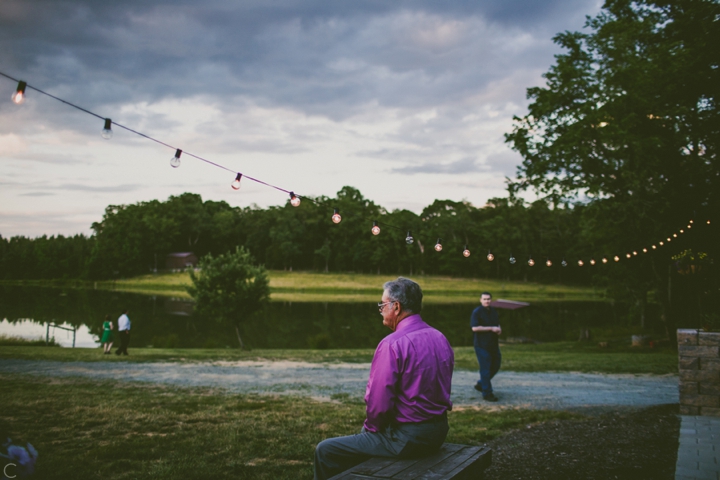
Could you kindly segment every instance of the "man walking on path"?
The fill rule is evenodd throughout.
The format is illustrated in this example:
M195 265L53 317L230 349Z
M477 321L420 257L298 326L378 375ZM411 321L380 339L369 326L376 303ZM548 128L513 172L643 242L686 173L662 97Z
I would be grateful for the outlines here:
M444 335L424 322L419 314L422 306L422 292L420 286L411 280L400 277L384 284L384 293L378 307L383 319L383 324L394 331L379 343L373 358L366 390L366 419L360 434L327 439L317 445L315 453L315 480L324 480L358 464L372 456L395 457L415 457L430 454L438 450L443 443L448 431L447 411L453 407L450 398L454 359L454 352Z
M118 319L118 332L120 343L119 349L115 352L117 356L121 354L128 355L127 348L129 344L130 336L131 323L128 316L129 310L124 310L122 315Z
M501 359L498 337L502 332L499 322L497 310L489 305L493 296L488 292L483 292L480 299L481 305L472 312L470 323L474 338L474 347L479 365L480 379L475 385L475 389L481 392L485 400L493 402L499 401L492 390L491 380L500 369Z

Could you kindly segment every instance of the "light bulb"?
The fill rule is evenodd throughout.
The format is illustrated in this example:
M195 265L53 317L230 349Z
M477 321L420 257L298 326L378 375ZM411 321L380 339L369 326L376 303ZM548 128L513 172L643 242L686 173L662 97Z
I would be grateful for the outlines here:
M231 187L235 190L239 190L240 188L240 184L242 176L242 174L241 173L237 173L235 180L231 183Z
M112 121L108 118L107 117L104 121L104 127L101 134L104 139L111 139L113 135L113 132L111 128Z
M535 262L531 257L528 261L528 265L531 267L535 265Z
M627 259L631 258L632 255L629 253L627 253L626 256L626 258L629 258Z
M615 255L613 258L615 262L619 262L620 258L619 256Z
M561 263L561 264L563 267L567 267L568 264L564 258Z
M663 243L665 242L661 241L659 242L658 242L660 246L663 246L665 244Z
M331 218L333 222L333 223L338 224L341 222L342 218L340 214L339 215L339 210L338 208L334 208L334 213Z
M642 249L643 253L647 253L648 252L647 248L644 248Z
M489 261L493 261L495 257L494 256L489 250L489 252L487 256L487 260Z
M174 168L178 168L181 164L180 157L182 153L182 149L177 149L175 154L174 157L172 157L170 161L170 165Z
M691 225L690 224L686 226L688 227L686 228L691 229Z
M408 230L407 235L405 240L408 245L409 245L413 244L414 240L411 234L411 231L409 231Z
M23 81L19 81L16 91L12 95L12 101L16 104L20 105L20 104L24 103L26 95L25 96L25 91L27 84Z
M510 259L509 257L509 262L514 265L516 262L516 258L511 255Z
M443 249L441 242L441 238L438 238L435 246L434 247L435 251L439 252L442 251L442 247Z
M677 234L675 232L673 235L673 238L677 238Z
M373 221L373 225L371 231L373 235L379 235L381 230L379 226L377 221Z
M602 258L602 263L605 264L609 263L608 262L608 259L605 257Z
M709 226L710 224L710 220L707 220L706 224L707 223Z
M667 242L670 242L671 240L671 239L669 236L667 239Z
M596 264L596 261L593 259L590 260L590 265L593 266Z
M679 231L681 234L685 232L683 231L685 230L681 229Z
M657 249L656 245L652 245L652 249Z
M551 267L552 265L552 261L549 259L547 259L546 262L545 261L547 267Z
M692 224L695 222L692 220L690 220L689 223Z
M289 194L290 198L290 202L293 207L297 207L301 204L301 200L298 196L293 193L295 192L290 192Z
M638 253L637 251L633 251L632 253L635 257L636 255L637 257Z
M579 259L581 260L578 260L578 266L582 267L584 264L583 260Z
M470 252L466 244L462 253L464 257L469 257L471 253Z

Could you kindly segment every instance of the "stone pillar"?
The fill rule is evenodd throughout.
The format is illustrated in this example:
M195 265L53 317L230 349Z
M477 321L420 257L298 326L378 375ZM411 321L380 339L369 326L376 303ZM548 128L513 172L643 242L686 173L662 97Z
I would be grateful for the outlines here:
M720 416L720 333L693 329L678 329L677 333L679 360L679 379L680 415L703 415Z

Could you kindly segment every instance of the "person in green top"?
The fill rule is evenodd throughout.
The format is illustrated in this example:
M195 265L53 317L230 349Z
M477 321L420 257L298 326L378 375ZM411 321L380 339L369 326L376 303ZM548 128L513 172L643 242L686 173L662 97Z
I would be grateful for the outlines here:
M105 320L103 324L103 331L101 339L101 342L104 348L104 354L110 354L113 343L113 324L110 319L110 315L106 315Z

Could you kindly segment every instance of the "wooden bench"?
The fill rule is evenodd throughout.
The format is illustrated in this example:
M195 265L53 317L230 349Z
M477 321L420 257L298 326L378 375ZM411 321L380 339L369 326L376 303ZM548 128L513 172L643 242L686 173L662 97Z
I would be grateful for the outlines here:
M405 480L416 479L430 479L437 480L452 479L456 480L465 479L483 479L484 470L490 466L491 462L492 450L487 447L476 447L464 445L444 443L439 452L429 457L409 459L374 457L331 478L331 480L370 479L401 479Z

